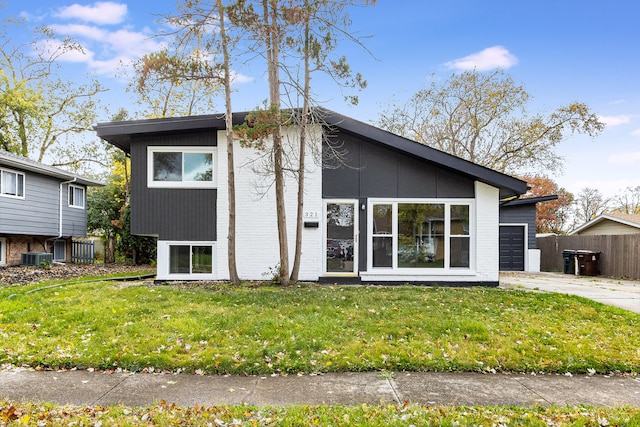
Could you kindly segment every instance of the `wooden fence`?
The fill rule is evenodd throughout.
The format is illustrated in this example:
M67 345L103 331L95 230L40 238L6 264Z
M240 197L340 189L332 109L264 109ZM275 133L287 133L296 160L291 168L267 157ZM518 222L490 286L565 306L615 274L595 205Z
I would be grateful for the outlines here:
M564 265L563 250L587 250L600 252L600 257L598 263L600 274L605 276L635 279L640 279L640 234L630 234L626 235L598 235L576 236L552 236L537 238L537 246L541 252L541 271L564 271Z
M95 259L94 242L92 241L72 241L72 263L79 264L93 264Z

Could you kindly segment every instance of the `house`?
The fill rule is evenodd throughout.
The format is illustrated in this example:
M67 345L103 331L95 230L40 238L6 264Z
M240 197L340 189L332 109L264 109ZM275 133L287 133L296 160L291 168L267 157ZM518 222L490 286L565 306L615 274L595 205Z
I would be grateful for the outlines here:
M334 112L326 112L325 124L312 126L309 139L313 149L307 150L303 236L300 280L325 282L344 281L375 283L409 282L496 286L499 279L499 209L501 200L519 196L527 191L526 182L450 155ZM227 251L228 208L226 147L223 115L200 116L100 123L96 127L98 136L129 154L131 159L131 230L133 234L158 236L157 280L187 279L228 280ZM270 178L260 172L266 160L253 148L234 147L236 187L237 257L239 275L243 279L260 280L277 268L279 258L274 195ZM296 184L292 178L285 189L290 252L294 250L296 201ZM285 139L291 153L297 145L296 127L285 128ZM320 164L333 149L346 154L343 160ZM242 122L247 113L235 113L234 123Z
M12 265L24 263L28 260L62 261L71 261L71 242L73 237L85 237L87 217L86 204L86 190L88 186L103 185L96 181L4 151L0 151L0 265ZM25 257L25 253L39 256L33 256ZM51 254L40 258L42 253Z
M633 234L640 233L640 214L605 213L604 213L572 230L568 235L610 235Z
M536 246L536 203L559 199L557 195L521 198L515 198L503 201L500 206L499 256L500 260L500 271L517 271L540 272L540 251Z

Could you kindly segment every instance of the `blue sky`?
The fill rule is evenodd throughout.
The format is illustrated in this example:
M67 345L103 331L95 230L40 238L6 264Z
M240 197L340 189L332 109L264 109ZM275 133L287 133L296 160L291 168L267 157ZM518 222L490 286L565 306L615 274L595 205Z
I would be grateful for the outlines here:
M362 72L369 83L357 107L348 106L335 86L327 85L320 88L326 107L365 122L375 122L379 113L394 99L403 101L435 79L446 79L453 73L469 68L503 68L534 97L530 112L548 112L575 101L584 102L608 124L603 134L594 140L584 136L572 136L558 147L558 155L566 159L564 174L550 177L575 195L584 187L596 188L609 197L627 187L640 185L640 30L638 26L640 2L625 0L598 1L588 0L539 0L535 2L496 0L379 0L377 6L352 9L353 31L362 36L372 36L364 41L371 54L346 43L342 47L354 70ZM121 107L131 108L131 102L123 90L126 83L114 76L117 67L159 47L160 40L149 37L163 28L157 18L176 9L174 0L135 1L131 0L94 1L36 0L20 1L6 0L0 14L4 17L25 17L30 23L56 26L59 33L73 36L85 46L85 54L67 58L64 70L77 78L92 72L110 91L104 96L112 112ZM267 97L263 71L246 67L240 71L243 77L236 85L235 110L250 110Z

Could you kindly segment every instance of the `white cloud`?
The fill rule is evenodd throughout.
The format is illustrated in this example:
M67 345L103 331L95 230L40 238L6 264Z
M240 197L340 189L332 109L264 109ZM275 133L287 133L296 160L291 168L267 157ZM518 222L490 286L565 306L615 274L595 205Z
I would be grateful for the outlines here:
M74 63L91 63L94 54L84 47L82 51L76 50L64 50L62 42L54 39L47 39L39 42L38 49L48 54L48 56L52 56L56 52L63 52L58 58L59 61L71 62Z
M599 120L603 122L608 126L616 126L630 123L634 118L638 117L638 115L620 115L616 116L599 116Z
M58 9L54 16L65 19L78 19L85 22L89 22L101 25L118 24L123 21L127 14L127 5L122 3L108 2L97 2L90 6L75 4Z
M635 137L640 138L640 129L636 129L638 130L635 130L630 134Z
M493 46L476 53L445 63L445 66L450 69L461 70L471 70L475 69L479 71L485 71L497 68L507 69L517 64L518 62L517 58L502 46Z
M76 52L68 53L61 56L60 60L71 62L85 62L89 70L102 74L112 73L123 66L128 66L134 61L145 54L157 51L163 48L165 44L141 32L131 31L127 29L121 29L114 31L108 31L99 27L81 24L70 24L68 25L53 25L52 27L60 34L75 37L81 44L85 53ZM53 47L59 42L51 40L47 42Z
M55 30L56 33L61 34L93 40L103 40L108 33L108 32L98 27L80 24L57 25L55 24L50 27Z
M640 151L636 151L636 152L613 154L609 156L609 163L618 164L629 164L636 163L640 162Z

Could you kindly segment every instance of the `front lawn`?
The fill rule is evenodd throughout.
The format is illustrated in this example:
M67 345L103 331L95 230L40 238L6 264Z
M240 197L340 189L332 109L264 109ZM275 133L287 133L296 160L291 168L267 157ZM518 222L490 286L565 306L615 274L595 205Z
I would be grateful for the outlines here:
M487 288L369 287L305 286L285 288L190 284L186 285L154 285L150 283L90 282L72 284L26 293L45 284L0 289L0 364L49 368L83 368L180 371L204 373L259 374L340 371L399 371L403 370L466 371L569 372L608 373L613 371L636 373L640 371L640 315L576 297Z

